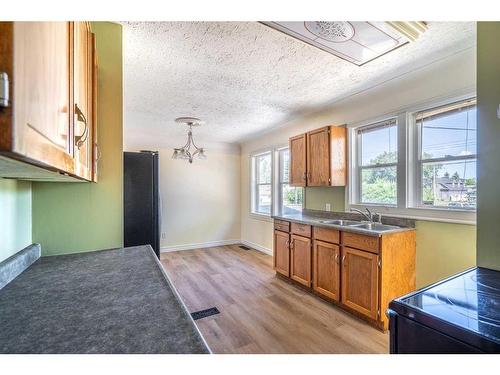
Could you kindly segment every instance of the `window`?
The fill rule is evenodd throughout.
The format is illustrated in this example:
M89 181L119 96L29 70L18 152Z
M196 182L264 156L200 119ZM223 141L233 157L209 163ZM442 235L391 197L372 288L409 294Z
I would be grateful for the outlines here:
M267 152L262 154L254 156L252 159L252 177L253 185L252 213L267 215L271 215L272 201L272 152Z
M279 182L278 193L279 201L277 211L283 214L291 214L301 212L303 207L303 188L299 187L291 187L289 184L289 148L285 148L278 151L279 165Z
M417 129L419 149L417 180L419 192L417 205L423 207L438 207L450 209L463 209L474 210L476 206L477 183L476 176L477 140L476 109L475 99L429 110L415 114L415 121Z
M426 219L470 223L474 223L477 203L477 178L476 174L477 152L476 98L469 96L452 100L436 102L411 110L395 113L388 119L350 127L350 169L348 189L348 202L350 207L362 208L373 205L377 206L376 211L384 214Z
M359 203L396 205L397 201L397 171L398 153L397 130L397 122L395 118L390 120L363 127L357 130L358 148L359 196Z

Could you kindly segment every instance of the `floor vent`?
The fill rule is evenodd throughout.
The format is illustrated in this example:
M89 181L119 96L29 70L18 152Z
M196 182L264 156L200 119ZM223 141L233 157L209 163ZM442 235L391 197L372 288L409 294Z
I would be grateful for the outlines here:
M198 311L191 313L192 318L195 320L201 319L209 316L218 314L220 313L218 309L215 307L214 307L207 309Z
M250 248L246 246L242 245L239 246L239 247L244 250L250 250Z

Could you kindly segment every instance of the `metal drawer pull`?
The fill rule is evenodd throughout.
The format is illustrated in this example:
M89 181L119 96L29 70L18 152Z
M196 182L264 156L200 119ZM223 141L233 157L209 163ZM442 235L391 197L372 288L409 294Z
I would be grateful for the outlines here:
M335 261L338 265L339 261L339 255L337 252L335 255Z
M343 265L346 266L345 260L346 256L344 255L343 254L342 261Z
M9 78L7 73L5 72L0 72L0 107L8 107L9 105Z
M75 136L75 143L78 149L82 148L81 147L86 141L88 137L88 127L87 120L85 116L76 103L75 104L75 113L77 117L77 120L84 123L85 127L83 132L81 136Z

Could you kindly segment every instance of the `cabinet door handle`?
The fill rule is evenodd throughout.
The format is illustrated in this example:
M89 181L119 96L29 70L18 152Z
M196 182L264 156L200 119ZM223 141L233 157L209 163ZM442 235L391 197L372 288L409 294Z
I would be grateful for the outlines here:
M286 242L286 247L289 247L290 246L290 242L288 239Z
M346 266L346 261L345 263L346 256L344 255L343 254L342 261L343 266Z
M77 117L77 121L83 122L85 126L83 133L79 136L75 136L75 143L78 149L82 148L81 147L86 141L88 137L88 125L87 120L85 116L76 103L75 104L75 114Z
M337 252L335 255L335 261L338 265L339 261L339 255Z
M295 241L295 239L292 239L290 243L290 249L294 249Z
M306 181L307 179L307 174L305 171L303 175L303 180Z

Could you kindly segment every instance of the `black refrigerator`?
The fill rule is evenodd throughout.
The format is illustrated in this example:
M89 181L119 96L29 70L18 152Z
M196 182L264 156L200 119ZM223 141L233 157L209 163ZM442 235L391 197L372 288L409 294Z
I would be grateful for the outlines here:
M143 151L139 152L124 152L124 243L125 247L150 244L159 259L160 245L160 214L159 177L159 155L157 151Z

